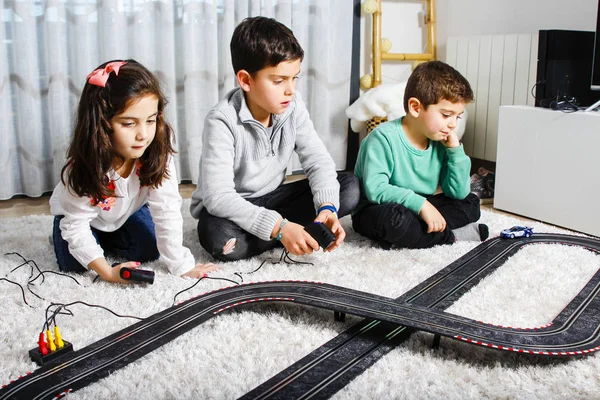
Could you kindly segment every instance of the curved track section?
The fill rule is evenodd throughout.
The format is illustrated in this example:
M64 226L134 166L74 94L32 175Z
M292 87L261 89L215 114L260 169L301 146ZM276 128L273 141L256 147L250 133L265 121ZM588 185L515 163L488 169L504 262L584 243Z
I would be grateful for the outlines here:
M338 391L389 352L409 338L415 329L377 320L365 320L352 327L246 394L242 399L328 398ZM498 268L511 256L525 246L531 244L562 244L582 247L596 253L600 253L600 241L592 238L557 234L536 234L529 238L510 240L499 238L491 238L395 300L440 310L446 309L465 293ZM590 295L596 275L580 293L556 318L552 326L569 323L568 319L576 316L578 304ZM465 337L461 340L489 347L499 345L474 338ZM589 321L593 326L597 326L597 322ZM554 355L570 355L563 352ZM520 351L514 347L512 351Z
M524 244L544 240L541 234L532 240L522 241L491 240L478 247L397 300L328 284L302 281L284 281L262 282L220 289L189 300L135 324L85 348L55 361L11 383L0 390L0 399L24 398L31 399L51 398L66 392L75 390L104 377L211 318L231 308L261 301L287 301L360 316L484 345L505 350L553 356L586 354L600 349L600 270L586 286L549 326L528 331L486 324L438 310L436 306L451 304L462 293L481 279L494 264L501 263ZM594 251L600 252L599 243L578 243ZM576 238L569 236L572 245ZM553 241L557 241L556 235L552 235Z

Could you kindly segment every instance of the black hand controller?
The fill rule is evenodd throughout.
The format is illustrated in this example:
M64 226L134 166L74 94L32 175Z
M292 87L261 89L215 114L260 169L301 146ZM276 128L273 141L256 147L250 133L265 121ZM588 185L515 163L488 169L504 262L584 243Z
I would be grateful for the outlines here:
M154 282L154 278L155 274L153 271L124 267L120 269L120 277L125 280L136 281L143 282L151 284Z
M154 280L155 273L153 271L123 267L119 272L121 278L125 280L132 281L143 282L153 284ZM113 268L120 263L115 263L111 265Z
M317 222L313 222L304 228L319 244L321 248L326 249L335 241L336 237L326 225Z

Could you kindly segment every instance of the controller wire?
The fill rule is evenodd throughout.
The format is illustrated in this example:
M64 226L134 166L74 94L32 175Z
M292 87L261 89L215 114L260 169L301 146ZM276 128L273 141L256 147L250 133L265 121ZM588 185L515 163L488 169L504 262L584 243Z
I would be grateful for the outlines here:
M104 306L83 302L85 301L76 301L69 303L56 303L52 302L46 309L45 314L46 319L42 327L42 331L49 329L51 324L56 325L56 315L68 315L72 316L74 315L68 307L79 304L94 308L99 308L105 310L118 317L123 318L130 318L140 320L145 319L140 317L128 315L123 315L119 314Z
M200 283L203 279L220 280L232 283L236 285L239 285L244 282L242 275L251 275L259 270L268 262L274 265L283 262L287 264L308 265L314 265L314 263L308 262L303 262L292 259L289 255L289 251L284 248L279 258L274 260L272 257L267 258L262 261L258 267L251 271L245 272L241 271L235 272L232 274L240 278L240 282L235 281L227 278L213 277L208 277L208 276L200 278L191 286L184 289L178 292L174 295L173 302L175 306L177 297L184 292L190 290Z
M260 265L255 269L251 271L247 272L235 272L234 275L238 276L243 284L244 280L242 275L249 275L254 273L261 269L268 261L273 265L283 262L287 264L308 265L314 265L314 263L308 262L303 262L292 259L289 255L289 251L284 248L278 260L274 260L270 257L262 261Z
M31 286L33 286L35 281L41 277L42 279L40 284L44 283L45 279L45 274L53 274L66 277L71 279L79 285L81 285L78 280L71 276L67 274L51 270L41 270L41 269L34 260L28 260L18 252L11 252L3 254L6 256L11 255L16 255L20 257L23 261L22 263L12 269L9 274L15 271L24 266L30 266L30 273L27 279L27 290L36 297L41 300L46 300L31 289ZM6 280L6 281L17 285L21 288L24 302L31 307L26 300L24 290L22 285L13 281L9 280L5 278L0 278L0 280ZM34 269L39 273L34 277Z

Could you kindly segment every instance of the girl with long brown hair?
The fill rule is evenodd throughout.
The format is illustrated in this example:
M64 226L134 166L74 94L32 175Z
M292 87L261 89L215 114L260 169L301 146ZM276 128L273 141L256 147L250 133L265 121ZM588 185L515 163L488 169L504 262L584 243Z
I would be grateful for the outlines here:
M50 200L51 212L55 215L53 235L54 246L60 271L83 271L91 268L104 280L112 282L125 282L118 273L122 267L136 268L143 262L156 260L161 256L170 272L177 275L199 278L217 267L212 264L197 264L189 249L182 245L182 228L181 201L173 156L175 152L172 146L173 132L163 113L167 102L158 80L149 70L134 60L115 60L103 64L88 75L79 103L75 127L60 182L56 187ZM125 261L111 267L104 256L105 251Z

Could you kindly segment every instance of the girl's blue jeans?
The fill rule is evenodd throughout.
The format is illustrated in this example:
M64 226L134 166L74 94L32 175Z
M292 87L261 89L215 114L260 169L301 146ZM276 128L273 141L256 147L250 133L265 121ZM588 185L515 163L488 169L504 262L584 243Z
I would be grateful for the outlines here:
M147 205L143 205L137 212L130 216L123 226L114 232L104 232L91 227L92 234L95 238L97 243L103 248L104 252L129 261L134 261L143 262L155 260L159 258L159 254L156 243L155 228ZM59 223L64 216L56 216L54 220L53 229L53 243L59 269L64 272L83 272L88 271L70 253L68 247L68 243L63 239L60 228Z

